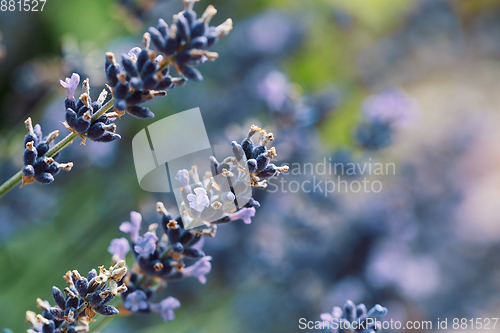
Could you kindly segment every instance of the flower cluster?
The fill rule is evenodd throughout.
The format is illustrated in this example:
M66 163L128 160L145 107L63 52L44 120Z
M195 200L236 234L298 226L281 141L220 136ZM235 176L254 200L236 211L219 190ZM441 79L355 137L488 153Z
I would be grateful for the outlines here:
M192 10L195 0L184 0L184 10L173 17L173 22L169 27L164 20L160 19L157 28L151 27L144 35L144 48L135 47L127 54L122 54L120 66L114 54L109 51L106 55L105 67L108 86L115 99L114 111L121 115L126 112L140 118L149 118L155 115L148 109L139 105L157 96L166 96L166 91L178 86L182 86L187 79L201 81L203 76L194 68L208 60L214 60L218 58L218 54L207 50L218 42L219 38L227 35L232 28L232 23L231 19L216 27L210 27L208 24L217 11L213 6L209 6L201 18L197 20L197 14ZM170 66L174 66L181 77L171 77L170 72ZM150 50L151 41L159 51Z
M357 144L361 147L368 150L377 150L385 148L391 145L393 141L393 134L397 129L415 117L416 111L415 102L403 91L399 89L388 89L376 95L368 97L363 104L364 122L358 125L355 131L355 139Z
M158 312L165 321L173 319L173 310L181 305L179 301L170 297L158 303L152 303L158 291L164 288L168 282L176 281L189 277L196 277L202 284L206 283L206 276L211 270L211 258L202 251L205 236L215 237L218 224L231 222L240 219L249 224L260 204L252 198L251 187L264 188L266 179L287 171L287 166L277 167L269 161L276 153L274 148L267 150L266 145L274 139L273 135L253 125L248 136L241 144L232 143L234 156L228 157L220 164L212 155L212 170L201 181L195 166L189 171L180 169L176 178L183 186L181 190L183 201L180 215L174 218L166 209L161 202L157 202L157 210L161 215L161 225L163 232L162 236L157 235L158 224L151 224L145 234L140 235L142 216L136 212L131 213L130 221L120 224L120 231L130 234L130 242L125 238L113 239L108 249L115 262L125 260L127 252L131 251L136 262L123 282L127 287L127 291L122 294L123 308L132 312ZM255 146L251 138L258 131L261 135L261 143ZM197 260L187 267L186 262Z
M215 235L215 228L193 231L185 230L180 216L174 219L166 210L162 203L157 203L157 210L162 215L161 223L164 233L160 239L157 235L158 224L150 225L147 232L142 236L139 235L143 217L137 212L131 212L130 222L125 222L120 225L120 230L130 234L130 244L126 238L114 239L108 249L113 256L114 261L124 260L129 250L134 254L135 264L123 282L127 287L127 291L122 294L122 304L124 309L131 312L159 313L165 321L174 319L173 310L180 307L180 302L173 297L169 297L158 303L152 303L158 291L164 288L167 282L176 281L186 277L196 277L200 282L205 283L205 275L211 271L210 257L205 255L201 248L203 244L202 235ZM200 259L187 268L185 266L184 260L195 260Z
M242 141L241 145L235 141L231 142L233 155L225 158L221 163L212 155L211 160L211 174L209 171L201 180L198 174L197 167L193 166L191 170L180 170L175 178L182 184L181 192L183 200L181 207L181 216L187 228L203 225L209 226L226 223L234 220L241 219L250 224L250 219L255 213L255 209L261 204L252 197L252 187L261 189L266 188L268 178L275 177L289 169L287 165L279 167L269 162L277 155L275 147L269 149L266 147L274 138L273 134L252 124L247 138ZM260 133L259 144L254 144L252 138L256 133Z
M58 174L60 170L70 171L73 166L73 163L59 163L54 160L58 157L58 153L52 157L45 156L51 147L55 138L59 135L59 131L51 132L47 137L43 137L40 124L36 124L34 128L30 117L25 122L28 134L25 136L24 143L25 148L23 158L24 166L22 170L22 186L36 181L43 184L48 184L54 181L54 176Z
M344 306L343 310L339 307L334 307L331 313L323 313L320 317L323 322L322 323L323 328L330 332L335 333L351 332L354 333L374 333L380 330L380 322L370 321L366 322L368 318L374 319L378 317L383 316L387 313L387 309L378 304L376 305L368 311L364 304L355 305L352 301L348 300Z
M102 91L97 101L91 102L90 93L89 78L82 83L82 93L76 102L74 95L80 81L80 76L74 72L70 78L66 78L65 81L60 80L60 84L67 89L67 93L65 101L65 106L66 112L65 117L66 121L62 123L66 128L80 135L84 141L88 138L97 142L110 142L121 138L119 134L114 133L116 130L116 126L113 122L117 115L113 113L105 114L94 120L93 119L94 114L100 110L107 96L106 90Z
M77 270L69 271L65 274L64 278L68 285L63 291L54 286L52 294L56 306L52 307L48 301L44 301L39 298L37 300L37 305L42 311L41 315L31 311L26 311L26 319L32 326L28 333L40 332L47 333L73 333L87 331L89 330L89 324L97 314L105 316L111 316L119 313L118 309L108 304L117 295L127 291L127 287L120 282L127 273L127 268L124 261L120 261L115 265L106 270L103 266L99 267L99 275L95 269L89 272L87 277L82 277Z

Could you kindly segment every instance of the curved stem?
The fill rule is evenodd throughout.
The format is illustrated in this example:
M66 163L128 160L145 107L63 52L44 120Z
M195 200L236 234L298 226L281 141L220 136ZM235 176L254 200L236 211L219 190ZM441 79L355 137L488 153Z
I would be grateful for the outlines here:
M52 157L69 145L75 138L79 136L77 133L72 132L50 149L46 154L47 157ZM0 198L16 186L20 182L22 181L22 171L19 171L9 179L3 183L0 187ZM101 107L101 108L98 112L93 115L92 122L96 120L113 107L114 103L114 97Z

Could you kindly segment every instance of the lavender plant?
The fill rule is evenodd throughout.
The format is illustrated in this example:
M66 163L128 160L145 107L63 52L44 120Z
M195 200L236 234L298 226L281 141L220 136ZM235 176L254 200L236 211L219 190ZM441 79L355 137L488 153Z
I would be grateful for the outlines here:
M46 184L51 183L58 167L51 160L77 137L81 137L83 145L87 139L100 142L110 142L120 138L116 131L114 121L126 113L139 118L149 118L155 116L150 110L140 105L158 96L165 96L167 91L177 86L182 86L189 80L201 81L203 77L196 67L209 60L213 61L218 58L218 54L208 50L232 30L232 20L228 19L218 27L211 27L209 23L217 11L211 4L199 19L193 9L194 4L198 0L183 0L183 10L174 16L170 26L161 18L157 28L150 27L143 37L143 48L135 47L127 54L122 55L122 60L120 65L112 52L107 52L105 62L105 68L108 89L114 97L104 104L108 93L104 90L95 102L91 101L89 79L85 80L82 85L82 95L75 101L74 94L79 84L80 78L76 73L60 83L67 91L65 106L66 112L64 126L72 132L55 145L51 145L57 135L48 138L49 142L45 141L44 146L49 146L47 150L34 151L33 145L41 143L42 138L28 133L34 140L25 142L25 155L29 155L28 161L25 158L25 167L0 186L0 196L2 196L20 182L27 184L35 180ZM174 78L170 74L170 67L174 67L179 76ZM150 50L151 41L158 51ZM72 169L68 163L65 169Z
M206 276L211 270L211 256L207 256L202 249L205 236L215 237L218 225L241 219L247 224L251 224L251 219L260 203L251 197L251 191L245 191L242 187L265 188L267 178L275 177L288 170L287 166L278 167L269 161L277 154L275 149L266 147L274 138L273 134L253 125L241 145L233 141L233 155L226 158L220 163L212 156L212 176L221 175L226 182L216 183L209 174L200 181L196 166L189 170L180 170L176 176L183 184L182 190L186 200L180 215L174 218L161 202L157 202L157 210L161 217L162 235L157 235L159 224L155 223L148 226L148 231L140 236L142 217L138 212L131 212L130 221L120 224L120 231L130 234L130 243L125 237L112 240L108 250L112 255L113 264L108 271L101 266L98 274L93 269L85 279L76 271L66 273L65 277L68 287L64 289L66 296L57 288L53 287L53 297L57 307L51 307L47 301L37 300L38 307L43 310L42 316L28 310L26 317L32 325L31 332L55 333L88 331L90 323L96 315L111 316L121 313L117 308L107 304L120 293L122 314L138 312L145 313L159 313L165 322L175 318L174 310L180 307L180 302L171 296L155 303L158 293L170 283L190 277L196 277L202 284L206 283ZM130 269L126 266L125 258L129 250L133 254L134 262ZM243 207L239 207L234 193L238 193L239 201L246 193L248 201ZM185 224L194 222L201 222L204 226L194 229L187 229ZM260 142L256 145L251 138L260 132Z

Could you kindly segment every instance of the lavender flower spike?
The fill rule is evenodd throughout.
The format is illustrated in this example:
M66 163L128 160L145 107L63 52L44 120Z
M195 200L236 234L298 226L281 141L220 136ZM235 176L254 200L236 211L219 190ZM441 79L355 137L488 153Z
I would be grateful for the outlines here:
M151 310L154 312L159 313L163 320L165 322L173 320L175 318L175 314L173 310L179 308L181 304L180 303L176 298L172 297L168 297L159 303L151 305Z
M190 277L190 276L198 278L200 282L200 283L205 284L207 280L205 276L207 274L211 271L211 265L210 260L213 258L210 256L205 256L192 265L188 267L183 269L182 272L184 277Z
M80 81L80 77L77 73L73 73L71 77L72 78L66 78L65 81L61 80L60 79L60 84L65 88L67 89L67 93L66 97L69 101L70 100L74 99L74 94L78 86Z
M138 245L135 245L134 249L140 256L147 257L155 252L156 248L156 242L158 241L158 237L153 233L152 232L148 232L144 234L144 237L138 237L137 244Z
M230 215L230 220L232 221L240 219L242 219L246 225L251 223L251 217L255 216L256 209L253 207L249 208L243 208L236 212Z
M137 242L139 235L139 231L141 226L142 218L141 214L134 211L130 213L130 222L124 222L120 225L119 230L125 233L130 233L130 237L133 243L137 243Z
M110 246L108 248L108 252L112 254L113 256L117 256L120 260L125 260L126 256L126 255L130 250L130 246L128 241L126 238L122 237L122 238L113 239L111 242Z

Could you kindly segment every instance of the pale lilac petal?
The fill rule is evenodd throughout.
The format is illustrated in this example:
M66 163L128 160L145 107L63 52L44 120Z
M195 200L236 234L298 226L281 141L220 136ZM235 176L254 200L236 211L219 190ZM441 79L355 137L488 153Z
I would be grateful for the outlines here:
M60 80L60 84L65 88L67 89L67 93L66 98L70 100L74 98L74 94L78 86L80 81L80 77L77 73L73 73L71 77L72 78L67 78L63 81L64 80Z
M132 211L134 212L131 212L130 217L131 222L124 222L119 226L120 231L127 233L130 233L130 237L133 243L137 243L137 240L139 236L139 233L142 221L142 217L140 213L136 212Z
M154 253L156 249L156 242L158 241L158 237L153 233L152 232L148 232L143 236L145 237L138 237L137 243L134 247L134 250L141 256L146 257Z
M125 238L118 238L112 240L110 245L108 248L108 252L109 252L113 255L117 255L121 260L125 260L126 256L126 255L130 250L130 246L128 240Z
M204 247L205 239L202 237L199 241L194 244L191 248L195 249L202 250L203 245Z
M256 209L253 207L249 208L243 208L236 212L230 215L230 220L232 221L240 219L242 219L246 225L251 223L251 217L255 216Z
M166 322L175 318L175 314L173 310L179 308L181 305L179 301L176 298L172 297L168 297L159 303L151 305L151 310L156 313L159 313L163 320Z
M137 57L142 50L142 49L138 47L135 47L131 49L128 53L128 55L132 57L132 56L136 56Z
M129 222L124 222L120 225L119 230L125 233L130 233L133 229L133 227L131 223Z
M175 179L180 182L183 186L189 185L190 179L188 170L184 169L183 169L177 172Z
M200 259L192 265L183 269L182 272L185 277L196 277L200 282L200 283L204 284L206 283L206 279L205 275L209 273L211 270L211 265L210 260L213 258L210 256L206 256Z

